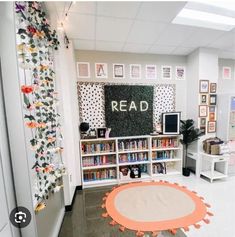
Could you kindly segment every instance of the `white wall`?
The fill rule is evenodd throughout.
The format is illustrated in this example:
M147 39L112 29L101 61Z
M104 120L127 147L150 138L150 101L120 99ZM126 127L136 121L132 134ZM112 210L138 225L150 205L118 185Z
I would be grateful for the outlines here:
M219 59L219 68L218 72L219 76L218 83L218 94L224 94L231 93L235 94L235 60L231 59ZM222 74L222 68L225 67L231 67L231 80L229 80L223 79Z
M186 57L182 56L172 56L162 55L146 54L124 53L112 52L94 51L76 50L76 61L85 62L90 62L91 72L91 78L86 80L89 81L103 82L128 83L136 83L149 84L153 83L158 84L176 84L176 111L182 111L182 118L184 119L186 116L186 83L188 78L187 73L187 67L186 70L186 81L179 81L175 80L175 66L186 66ZM95 66L95 63L108 63L108 79L96 79L94 70ZM125 64L126 79L113 79L112 68L113 63L120 63ZM129 64L141 64L142 70L142 74L141 79L137 80L130 79L129 74ZM145 79L145 64L153 64L157 65L157 79L154 81ZM172 80L161 80L161 65L167 65L172 66ZM85 79L77 79L81 81L85 81Z
M3 88L6 110L6 117L7 121L10 147L16 193L18 206L23 206L29 209L32 214L34 213L32 202L31 182L30 181L29 171L27 159L27 152L25 140L23 116L19 81L18 72L18 64L16 54L15 24L14 13L14 2L2 2L0 8L0 13L1 17L0 26L1 32L5 32L1 36L0 47L2 72ZM32 216L32 220L29 226L21 230L23 237L36 237L37 233L34 214Z
M74 53L74 49L71 41L68 50L63 43L63 39L64 33L59 31L59 39L61 43L59 50L55 54L55 58L56 78L59 95L60 103L60 112L62 120L62 131L64 139L63 144L64 149L63 158L67 168L67 174L64 178L64 189L65 205L70 205L72 201L76 187L77 186L81 185L80 156L79 133L79 129L78 102L76 74L75 60Z
M200 48L192 52L188 57L188 62L187 66L188 70L187 95L187 102L188 100L187 109L187 117L192 119L195 121L195 125L198 126L199 120L199 112L198 108L199 104L199 80L207 80L217 83L218 81L218 52L213 49L204 48ZM216 135L213 133L209 133L204 136L200 137L199 141L192 144L189 148L193 151L197 152L202 150L202 141L208 137L212 137Z

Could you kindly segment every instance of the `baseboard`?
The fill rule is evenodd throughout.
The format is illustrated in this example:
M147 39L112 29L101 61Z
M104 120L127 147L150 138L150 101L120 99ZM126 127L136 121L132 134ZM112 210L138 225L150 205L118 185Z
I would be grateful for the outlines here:
M77 192L78 191L83 189L82 186L83 185L80 185L76 187Z
M77 186L74 193L71 205L66 205L65 208L65 212L68 212L72 211L74 203L76 196L76 192L80 190L82 190L82 186L80 185L81 186Z
M51 237L58 237L60 232L61 227L63 222L65 210L66 209L62 208L59 214L58 220L55 226L54 231Z

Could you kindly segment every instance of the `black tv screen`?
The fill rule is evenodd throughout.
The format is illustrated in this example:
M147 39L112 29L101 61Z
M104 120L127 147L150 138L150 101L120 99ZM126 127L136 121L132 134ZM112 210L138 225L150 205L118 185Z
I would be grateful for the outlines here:
M162 116L163 132L163 134L179 134L180 132L180 112L174 112L170 113L163 113Z

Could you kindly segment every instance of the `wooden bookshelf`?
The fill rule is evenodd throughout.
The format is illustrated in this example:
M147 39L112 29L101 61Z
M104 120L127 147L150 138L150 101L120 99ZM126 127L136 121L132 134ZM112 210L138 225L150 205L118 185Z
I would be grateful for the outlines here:
M160 135L156 136L144 136L122 137L118 137L106 139L84 139L80 141L81 152L82 176L83 188L102 186L130 182L134 182L142 180L151 180L159 178L160 176L171 175L179 175L182 171L182 158L183 154L182 150L182 146L179 141L180 136L174 135ZM141 178L133 179L129 177L124 177L119 170L124 167L135 166L138 165L142 168ZM162 174L160 167L163 166L165 170Z

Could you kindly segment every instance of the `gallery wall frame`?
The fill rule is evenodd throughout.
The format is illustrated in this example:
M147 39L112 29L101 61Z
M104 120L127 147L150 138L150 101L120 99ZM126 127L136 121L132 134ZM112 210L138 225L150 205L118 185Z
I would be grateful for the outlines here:
M108 67L107 63L95 63L95 77L98 78L102 78L107 79L108 77Z
M209 91L209 80L200 80L199 83L199 93L208 93Z
M147 64L145 67L145 75L146 79L148 79L152 80L157 79L157 66L152 64L153 65Z
M90 63L88 62L77 62L77 74L78 78L90 78Z
M172 78L172 66L164 65L162 66L161 67L161 76L162 80L171 80Z
M178 80L185 80L186 76L186 70L185 66L176 66L175 69L175 79Z
M130 69L130 78L133 79L141 79L141 64L131 64L129 65Z
M125 77L125 64L117 63L113 63L113 78L116 79L124 79Z
M222 68L222 79L229 80L231 79L231 67L225 66L223 67Z

